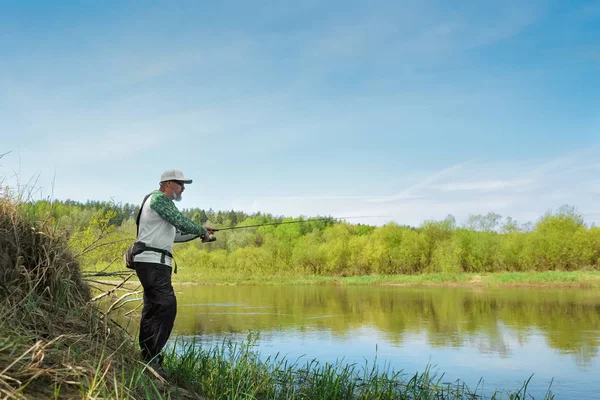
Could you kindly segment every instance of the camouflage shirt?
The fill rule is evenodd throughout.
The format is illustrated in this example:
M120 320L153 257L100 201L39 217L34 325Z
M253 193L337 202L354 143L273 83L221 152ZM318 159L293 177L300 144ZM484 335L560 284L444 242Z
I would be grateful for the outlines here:
M197 238L206 234L206 229L200 225L195 223L183 215L177 208L172 200L166 195L159 191L155 191L150 196L142 206L140 217L139 229L137 240L144 243L150 247L165 250L172 253L173 242L184 242ZM139 262L158 263L171 266L172 262L171 258L160 253L152 251L145 251L135 256L134 261Z

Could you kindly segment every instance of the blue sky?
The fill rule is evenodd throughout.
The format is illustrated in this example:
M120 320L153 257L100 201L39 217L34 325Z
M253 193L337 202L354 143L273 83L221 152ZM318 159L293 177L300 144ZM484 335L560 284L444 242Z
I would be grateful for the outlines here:
M158 1L52 2L0 1L0 154L12 151L0 160L0 178L9 186L29 185L33 198L88 199L137 203L154 188L163 169L179 168L196 181L187 188L180 206L266 212L282 215L385 216L351 221L380 224L392 221L413 225L452 214L460 225L469 215L493 212L527 223L566 203L577 207L588 223L600 221L600 1L511 1L502 2L353 1L251 2L166 2Z

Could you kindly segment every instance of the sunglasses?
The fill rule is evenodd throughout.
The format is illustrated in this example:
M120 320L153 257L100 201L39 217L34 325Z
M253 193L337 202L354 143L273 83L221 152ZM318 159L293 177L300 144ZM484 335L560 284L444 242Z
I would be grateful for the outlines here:
M174 180L170 181L173 182L177 184L182 187L184 187L184 183L180 181Z

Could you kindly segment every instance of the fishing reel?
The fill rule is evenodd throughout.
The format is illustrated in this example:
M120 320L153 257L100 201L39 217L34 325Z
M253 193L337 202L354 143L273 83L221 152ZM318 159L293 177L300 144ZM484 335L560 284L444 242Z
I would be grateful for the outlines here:
M203 243L207 243L217 241L217 238L212 236L206 235L204 237L203 235L201 242Z

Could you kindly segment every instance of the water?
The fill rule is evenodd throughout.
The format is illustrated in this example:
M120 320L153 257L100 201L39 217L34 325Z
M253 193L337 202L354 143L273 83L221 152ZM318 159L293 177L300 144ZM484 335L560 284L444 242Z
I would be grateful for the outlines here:
M373 362L412 374L423 371L428 364L445 375L443 381L450 382L461 379L473 390L483 378L483 392L488 393L494 390L518 390L533 373L527 392L541 399L552 381L551 389L558 399L596 398L600 385L596 378L600 375L598 348L600 341L600 297L597 290L567 289L504 289L368 286L187 286L177 286L178 312L174 334L210 345L220 344L224 338L243 341L249 331L260 331L256 349L264 356L279 354L303 364L313 359L332 362L337 360L362 365Z

